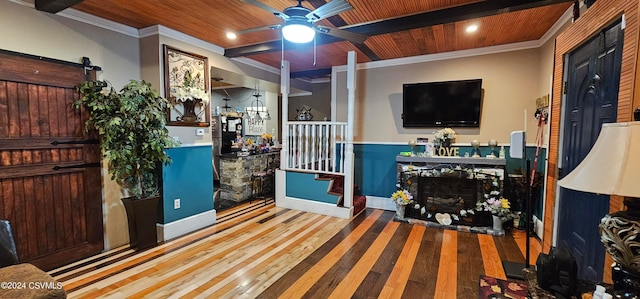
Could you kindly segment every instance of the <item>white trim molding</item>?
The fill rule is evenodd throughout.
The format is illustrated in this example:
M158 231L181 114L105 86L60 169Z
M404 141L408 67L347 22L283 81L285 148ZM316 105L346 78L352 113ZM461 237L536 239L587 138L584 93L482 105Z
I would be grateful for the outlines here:
M243 57L233 57L235 58L230 58L230 60L238 62L259 69L275 74L280 75L280 69L249 58Z
M377 61L358 64L356 69L364 69L377 68L451 59L491 54L537 48L550 40L562 27L568 21L572 18L572 6L558 20L540 39L531 41L489 47L441 53ZM162 25L153 25L139 30L135 28L82 12L73 8L69 8L57 13L57 15L102 28L130 36L140 38L156 34L172 38L210 51L217 54L224 55L224 48ZM245 57L238 57L231 60L275 74L280 74L280 69ZM346 65L332 67L332 77L338 72L343 72L347 69ZM327 83L327 78L308 80L298 80L309 83ZM34 8L34 4L28 1L16 0L9 1Z
M383 197L373 196L367 195L366 198L367 199L366 203L366 207L369 208L379 209L392 211L396 211L396 204L388 197Z
M99 17L86 13L80 11L72 8L68 8L56 14L63 17L81 22L101 28L109 30L126 35L138 38L140 37L137 29L133 27L112 21Z
M573 6L570 6L565 12L539 40L540 42L540 46L541 46L547 42L555 35L556 35L566 22L572 20L573 16ZM580 6L584 5L584 3L580 1Z
M276 200L276 207L283 208L308 212L340 218L345 219L350 219L353 213L353 207L349 208L336 206L336 204L327 203L310 200L285 196L282 198Z
M220 55L224 55L224 48L219 46L194 37L181 32L171 28L161 25L153 25L139 30L139 37L141 38L156 35L172 38L186 43L209 51Z
M370 69L427 62L447 60L459 58L493 54L522 50L538 48L545 44L550 39L561 29L564 24L572 18L572 7L570 7L558 20L540 39L530 41L494 46L472 49L448 52L400 58L384 60L362 63L358 64L357 69ZM347 72L347 65L341 65L332 67L332 78L339 72Z
M157 236L159 241L166 241L214 224L216 223L216 209L194 215L165 224L157 224Z

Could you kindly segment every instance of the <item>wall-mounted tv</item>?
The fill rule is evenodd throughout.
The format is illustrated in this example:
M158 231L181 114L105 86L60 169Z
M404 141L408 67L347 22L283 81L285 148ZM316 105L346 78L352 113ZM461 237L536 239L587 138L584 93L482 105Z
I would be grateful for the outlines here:
M403 123L403 127L479 127L480 122L482 95L482 79L467 80L403 84L403 112L402 117Z

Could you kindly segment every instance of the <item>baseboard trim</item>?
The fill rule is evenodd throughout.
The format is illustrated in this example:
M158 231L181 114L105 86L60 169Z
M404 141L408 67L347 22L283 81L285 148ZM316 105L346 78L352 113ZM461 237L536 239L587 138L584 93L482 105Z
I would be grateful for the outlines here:
M381 209L385 210L394 211L396 210L396 205L390 198L386 197L380 197L367 195L366 207L369 208Z
M325 215L346 219L350 219L353 214L353 208L338 207L334 204L313 201L311 200L288 197L285 196L276 200L276 205L277 207L303 211L308 212Z
M159 241L164 241L172 239L216 223L216 209L194 215L165 224L157 224L157 233Z

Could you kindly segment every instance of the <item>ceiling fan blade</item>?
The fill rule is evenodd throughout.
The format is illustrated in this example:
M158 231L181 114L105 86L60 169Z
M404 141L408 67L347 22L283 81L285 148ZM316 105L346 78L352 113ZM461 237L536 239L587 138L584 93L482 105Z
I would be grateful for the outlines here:
M278 29L283 25L277 24L273 24L275 25L271 25L258 27L242 30L235 32L237 34L244 34L259 31L271 29L272 30Z
M346 11L353 9L353 7L345 0L333 0L329 2L312 11L305 16L310 22L315 22L332 16L340 13Z
M256 0L241 0L241 1L255 6L263 9L272 13L276 16L281 18L285 20L289 20L289 16L280 11L277 10Z
M366 35L352 32L336 28L332 28L323 26L317 26L317 31L329 35L336 37L356 43L363 43L369 37Z

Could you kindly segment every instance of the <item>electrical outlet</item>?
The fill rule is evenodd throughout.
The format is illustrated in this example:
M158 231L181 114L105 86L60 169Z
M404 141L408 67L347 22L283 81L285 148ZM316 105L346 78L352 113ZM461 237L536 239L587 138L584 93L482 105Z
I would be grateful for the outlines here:
M174 209L180 209L181 203L179 198L175 198L177 199L174 199Z
M204 136L205 130L203 129L196 129L196 136Z

